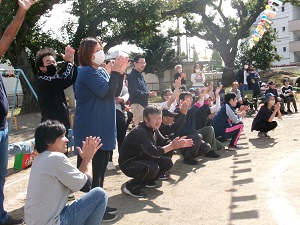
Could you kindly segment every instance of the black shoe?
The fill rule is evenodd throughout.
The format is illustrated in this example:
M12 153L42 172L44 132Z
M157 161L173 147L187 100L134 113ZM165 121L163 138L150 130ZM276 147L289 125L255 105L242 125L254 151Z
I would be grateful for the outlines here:
M8 215L8 219L3 223L1 224L4 225L19 225L24 224L24 220L22 219L14 219L13 217L9 216Z
M139 190L139 191L130 190L127 186L128 185L126 185L123 190L124 192L125 193L133 197L140 198L145 198L146 196L147 195L143 192Z
M206 157L215 158L220 158L220 155L219 155L213 151L211 151L207 152L204 156Z
M117 212L117 208L112 208L107 206L105 212L105 213L116 214Z
M102 220L104 222L110 222L116 220L117 216L117 215L112 214L105 212L103 217Z
M183 160L183 163L190 165L198 165L198 161L194 160L196 159L189 158L187 158Z
M286 111L289 113L294 113L289 109Z
M72 192L70 195L69 193L68 200L68 201L72 201L75 200L75 196Z
M281 114L283 115L287 115L289 113L283 110L281 110Z
M156 183L154 181L150 181L147 185L146 183L146 187L149 188L155 188L156 187Z
M296 108L295 113L298 113L298 110Z

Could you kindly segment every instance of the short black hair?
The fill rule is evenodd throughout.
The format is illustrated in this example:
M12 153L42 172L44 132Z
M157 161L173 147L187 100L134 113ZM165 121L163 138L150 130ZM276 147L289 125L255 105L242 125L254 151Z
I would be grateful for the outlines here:
M165 101L164 97L167 96L167 93L172 91L170 90L172 89L166 89L161 93L161 97L163 101Z
M157 114L161 114L162 116L162 109L159 105L155 104L154 105L150 105L144 108L143 113L143 119L145 116L148 120L150 119L149 115Z
M134 62L138 63L136 62L138 62L140 58L145 58L145 56L140 54L136 55L134 58Z
M44 48L37 52L35 60L36 69L37 67L38 71L40 71L39 67L44 66L43 62L43 58L46 56L52 56L56 61L56 55L55 51L51 48Z
M180 92L179 99L180 100L184 100L185 97L188 96L192 97L192 94L189 92L182 92L181 94Z
M44 122L43 122L36 128L34 138L35 136L35 148L39 154L47 150L48 146L48 144L53 144L56 140L57 138L66 133L66 129L64 125L58 121L48 120Z
M233 92L227 92L229 93L225 94L224 99L225 103L229 103L232 98L234 100L236 98L236 94Z

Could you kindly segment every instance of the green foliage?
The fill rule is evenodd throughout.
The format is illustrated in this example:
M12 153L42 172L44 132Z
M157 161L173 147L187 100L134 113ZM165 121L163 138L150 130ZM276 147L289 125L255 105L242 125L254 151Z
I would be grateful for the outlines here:
M259 69L264 70L269 69L272 62L275 61L279 61L281 58L276 51L276 49L272 42L277 40L277 33L275 33L271 28L270 32L266 32L258 43L251 49L247 47L247 43L245 42L240 45L240 51L236 59L235 63L237 68L239 68L244 64L248 62L254 62L255 66Z

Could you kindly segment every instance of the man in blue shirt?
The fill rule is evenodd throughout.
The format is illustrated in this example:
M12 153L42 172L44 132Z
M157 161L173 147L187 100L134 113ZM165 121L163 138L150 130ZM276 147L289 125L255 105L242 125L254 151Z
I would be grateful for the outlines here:
M145 68L146 64L145 57L142 55L137 55L134 59L134 67L129 75L127 79L128 81L129 100L131 104L131 110L133 114L133 120L134 118L133 124L137 126L139 122L143 121L143 112L144 108L148 105L148 97L153 97L157 95L158 94L154 91L149 91L149 90L142 74L142 72Z

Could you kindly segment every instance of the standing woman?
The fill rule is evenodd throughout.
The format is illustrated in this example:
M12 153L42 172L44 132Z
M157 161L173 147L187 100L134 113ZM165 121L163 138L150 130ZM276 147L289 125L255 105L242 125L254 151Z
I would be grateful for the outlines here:
M106 169L110 152L115 148L116 140L116 119L115 96L119 96L123 83L123 75L125 70L129 64L128 59L122 56L117 57L113 65L111 61L108 65L111 69L111 74L110 76L104 68L100 67L105 58L103 50L102 42L92 37L89 37L82 40L79 47L78 58L81 67L75 85L76 107L74 123L74 136L75 146L81 147L86 136L100 136L103 146L97 152L92 160L93 176L92 188L97 187L103 187L104 176ZM116 219L116 215L111 214L117 212L117 209L107 208L102 221L112 221ZM77 168L81 163L82 159L75 149L75 154L77 154Z
M193 74L191 74L191 81L193 82L193 86L192 86L193 88L204 87L205 79L205 75L202 73L201 68L199 64L196 64L194 67Z
M282 115L280 111L280 102L276 102L275 97L272 93L268 93L265 97L265 103L260 109L253 121L251 131L255 130L259 131L258 136L260 138L270 138L269 134L268 136L268 131L275 129L277 126L277 122L272 120L277 116L280 120L282 117Z

